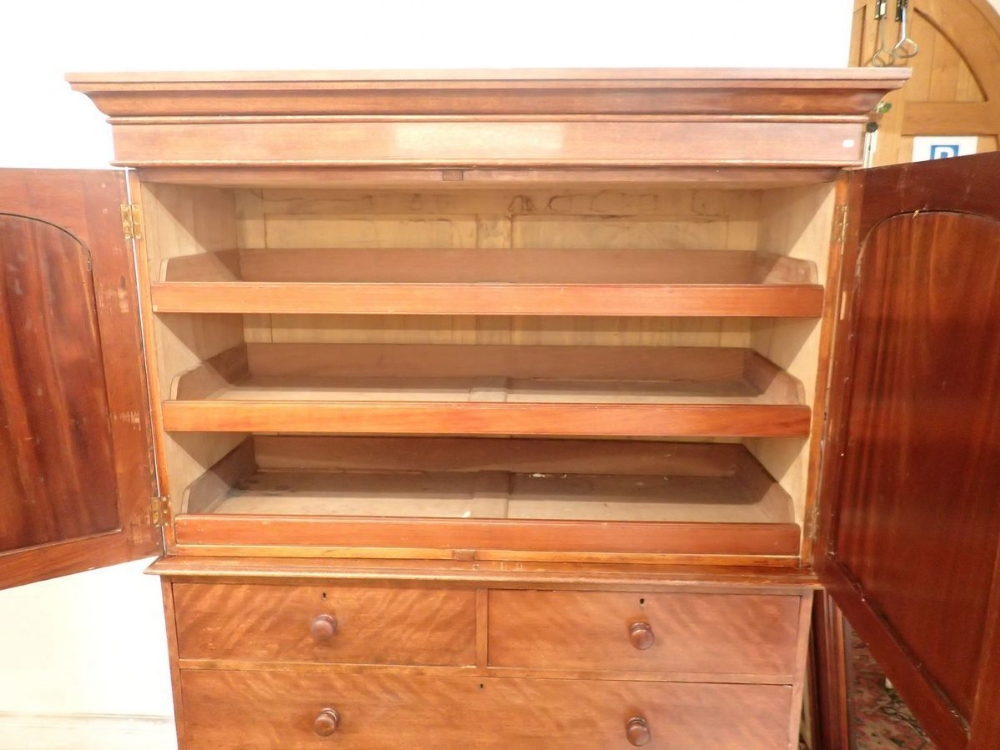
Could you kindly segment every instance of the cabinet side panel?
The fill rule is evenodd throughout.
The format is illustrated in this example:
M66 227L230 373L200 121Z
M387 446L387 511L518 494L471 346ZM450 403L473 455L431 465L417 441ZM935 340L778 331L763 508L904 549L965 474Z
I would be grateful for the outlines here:
M237 208L233 191L213 188L152 184L142 184L141 191L143 222L143 244L149 280L159 279L165 259L235 249L238 241ZM147 356L156 373L153 401L156 413L160 418L160 404L169 397L175 380L179 375L221 352L244 344L244 323L241 315L192 315L182 314L156 315L154 307L149 327L153 335L147 342ZM170 496L174 511L180 511L181 494L187 486L239 443L243 435L216 435L199 433L176 439L170 435L163 435L161 463L167 468L160 491Z
M758 250L808 260L814 263L820 280L827 279L836 194L834 185L825 184L803 188L764 191L762 201ZM814 320L758 319L752 322L751 344L754 349L796 378L802 384L805 403L813 407L814 429L823 412L815 408L820 362L825 360L821 321ZM807 505L816 478L810 476L810 441L799 439L757 440L746 441L749 448L794 500L797 524L804 525Z

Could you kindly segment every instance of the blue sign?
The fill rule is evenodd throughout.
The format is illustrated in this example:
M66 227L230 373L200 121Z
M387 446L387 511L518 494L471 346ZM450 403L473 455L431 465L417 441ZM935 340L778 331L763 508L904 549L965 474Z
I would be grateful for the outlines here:
M960 150L960 144L935 144L930 147L930 160L950 158L959 156Z

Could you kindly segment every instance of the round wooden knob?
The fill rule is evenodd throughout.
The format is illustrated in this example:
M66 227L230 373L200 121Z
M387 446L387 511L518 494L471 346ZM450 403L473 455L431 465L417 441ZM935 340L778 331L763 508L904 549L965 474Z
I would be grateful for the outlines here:
M314 730L316 734L322 737L327 737L333 735L337 730L340 720L339 712L332 708L325 708L319 713L314 721Z
M652 647L655 641L655 637L651 625L645 622L636 622L631 625L629 629L629 639L634 648L641 650L646 650Z
M626 736L631 745L636 746L642 746L647 744L651 738L651 733L646 719L641 717L631 717L626 724Z
M334 616L326 614L321 614L315 618L311 625L310 632L315 641L320 642L329 640L336 635L338 626L336 618Z

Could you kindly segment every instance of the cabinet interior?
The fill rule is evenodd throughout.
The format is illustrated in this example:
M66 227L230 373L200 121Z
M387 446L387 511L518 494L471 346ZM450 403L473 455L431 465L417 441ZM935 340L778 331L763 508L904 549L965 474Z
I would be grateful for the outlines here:
M420 518L582 522L613 535L615 523L712 524L735 531L706 543L705 556L735 554L727 545L743 525L770 526L786 542L750 554L796 557L811 498L810 459L835 190L830 182L778 188L567 184L515 187L307 187L229 188L144 182L141 187L155 382L173 517L282 515L317 519ZM516 524L508 543L517 550Z

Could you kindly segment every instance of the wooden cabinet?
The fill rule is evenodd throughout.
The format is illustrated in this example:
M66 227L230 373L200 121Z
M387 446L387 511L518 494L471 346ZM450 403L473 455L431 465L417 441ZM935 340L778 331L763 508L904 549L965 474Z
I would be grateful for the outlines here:
M419 739L436 747L535 747L792 748L797 738L813 591L849 552L869 549L862 537L820 537L843 507L855 529L879 525L878 513L840 500L839 476L856 500L866 474L850 467L857 437L830 454L844 423L866 434L884 429L839 400L855 376L876 384L879 360L849 377L840 370L887 346L851 344L892 316L900 299L866 298L869 312L856 316L858 254L873 223L861 179L844 173L860 161L864 121L882 95L905 80L900 71L549 71L528 73L71 75L70 80L111 117L119 165L130 167L131 204L120 211L136 247L159 488L149 492L165 549L153 572L162 575L181 747L401 747ZM995 638L987 595L975 638ZM995 526L996 511L983 501L976 512ZM904 272L876 261L882 279ZM907 420L886 411L888 431ZM833 587L843 596L859 596L853 584Z

